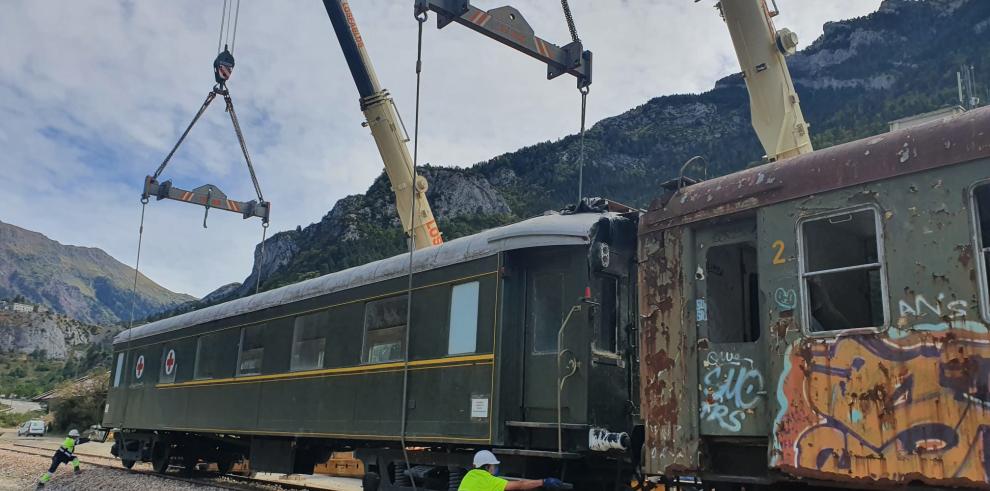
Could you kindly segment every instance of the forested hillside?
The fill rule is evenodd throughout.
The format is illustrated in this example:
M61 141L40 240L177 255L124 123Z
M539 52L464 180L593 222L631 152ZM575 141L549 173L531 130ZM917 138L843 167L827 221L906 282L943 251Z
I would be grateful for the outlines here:
M872 15L826 25L823 36L788 60L817 149L887 131L887 121L957 103L956 70L964 63L975 66L978 81L990 81L990 55L985 47L990 39L990 2L983 0L888 0ZM694 155L704 155L710 163L708 176L725 174L758 163L763 153L749 123L748 96L740 76L732 75L716 82L706 93L663 96L593 125L586 137L585 195L602 196L643 208L656 196L660 183L675 177L682 163ZM423 172L431 183L429 197L447 240L565 206L574 201L578 137L571 135L556 141L539 143L462 169L424 167ZM402 252L405 246L386 180L380 176L365 194L342 198L320 222L269 238L260 264L241 287L226 286L201 306L252 293L260 270L262 289L269 289Z

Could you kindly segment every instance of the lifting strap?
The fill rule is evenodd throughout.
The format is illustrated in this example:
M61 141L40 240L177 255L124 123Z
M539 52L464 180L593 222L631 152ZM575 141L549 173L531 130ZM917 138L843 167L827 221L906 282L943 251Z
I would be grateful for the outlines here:
M243 218L259 217L265 225L269 222L270 204L264 199L243 135L226 82L230 77L234 64L233 57L225 47L214 63L214 72L217 83L209 93L198 111L178 140L154 173L146 177L141 201L145 201L153 196L158 200L169 199L201 205L206 208L203 224L205 229L209 208L215 208L242 214ZM216 185L208 184L189 190L175 187L170 180L159 183L159 178L164 171L170 160L191 130L212 102L219 95L223 97L242 152L258 199L245 202L229 199Z

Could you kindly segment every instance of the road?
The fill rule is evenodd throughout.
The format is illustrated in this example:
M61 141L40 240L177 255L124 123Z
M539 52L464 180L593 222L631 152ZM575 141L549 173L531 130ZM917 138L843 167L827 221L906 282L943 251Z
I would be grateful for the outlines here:
M2 398L0 398L0 404L12 407L11 412L16 413L25 413L42 409L41 408L41 404L35 402Z

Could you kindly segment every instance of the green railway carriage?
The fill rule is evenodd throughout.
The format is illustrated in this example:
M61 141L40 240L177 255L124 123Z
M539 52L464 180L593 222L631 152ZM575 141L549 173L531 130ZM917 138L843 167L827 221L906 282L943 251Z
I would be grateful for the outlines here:
M493 448L515 474L570 467L575 479L582 469L631 463L629 434L634 434L635 356L629 342L635 339L635 214L599 212L543 216L456 240L414 253L411 299L407 298L409 255L398 256L141 326L121 333L114 339L114 366L103 426L118 428L116 450L125 463L150 460L158 470L205 461L226 465L247 457L253 470L308 472L334 450L356 449L370 471L366 488L400 486L410 477L400 464L401 440L423 450L408 453L425 484L455 482L476 448Z
M646 424L644 468L649 475L701 477L708 489L917 489L990 488L990 275L990 107L880 135L671 190L640 218L641 373L642 410Z

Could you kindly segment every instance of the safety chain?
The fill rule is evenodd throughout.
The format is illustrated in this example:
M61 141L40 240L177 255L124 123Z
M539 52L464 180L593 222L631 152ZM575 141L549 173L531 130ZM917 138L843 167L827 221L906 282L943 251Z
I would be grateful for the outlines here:
M569 5L568 0L561 0L561 4L571 37L573 42L580 42L577 32L571 11Z

